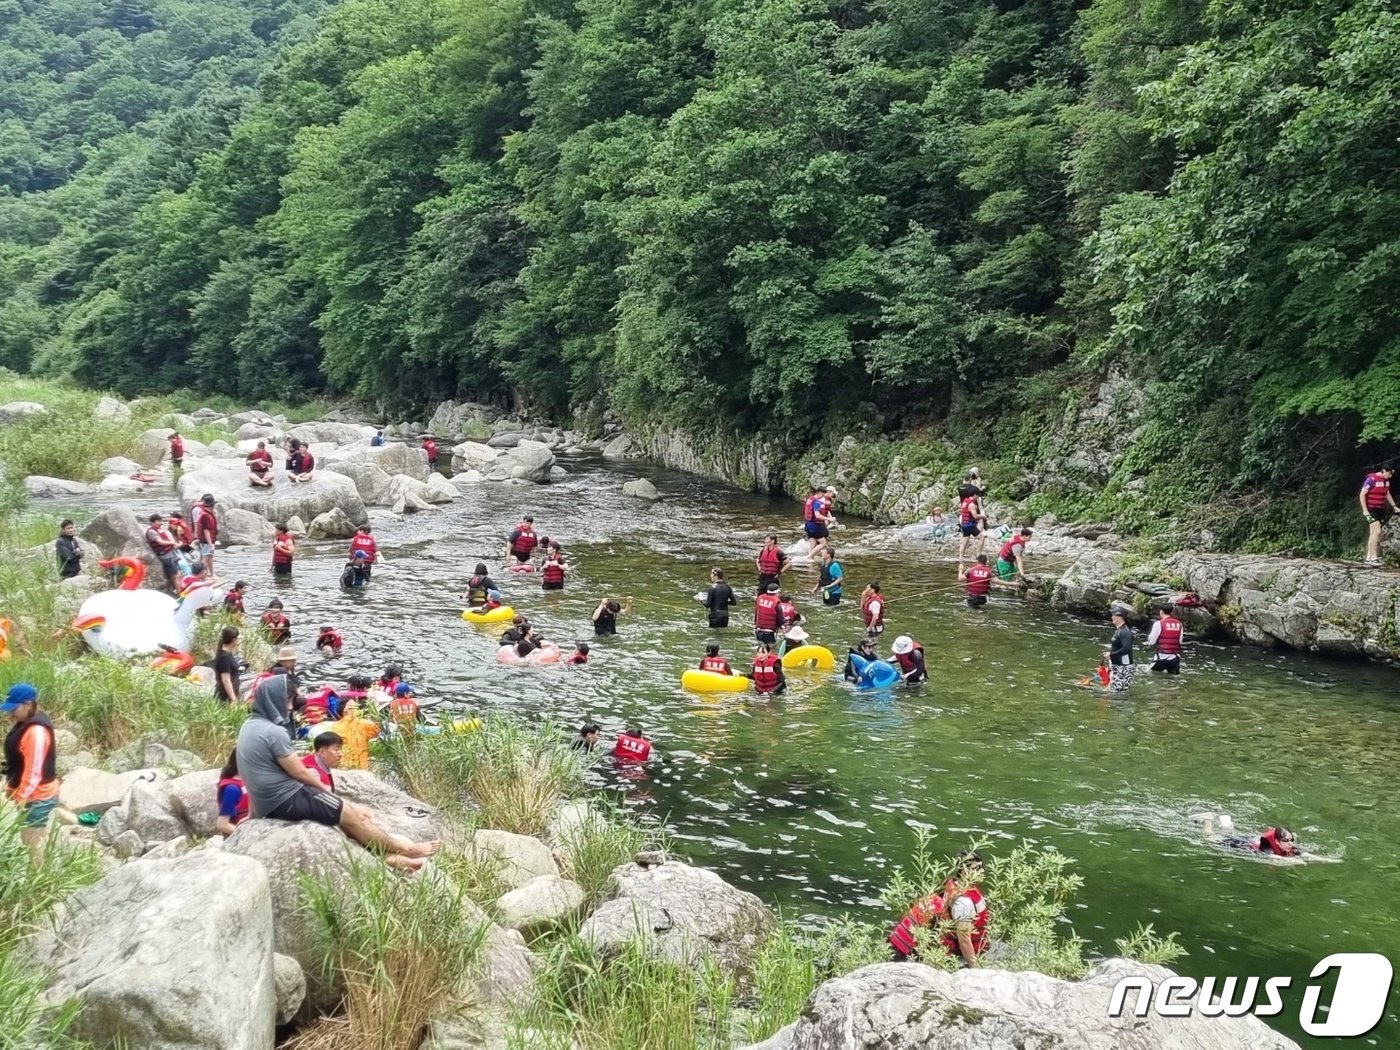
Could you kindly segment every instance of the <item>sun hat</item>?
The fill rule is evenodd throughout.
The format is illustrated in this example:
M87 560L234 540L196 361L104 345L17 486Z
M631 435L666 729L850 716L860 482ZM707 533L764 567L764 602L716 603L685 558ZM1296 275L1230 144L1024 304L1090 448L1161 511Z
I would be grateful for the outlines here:
M912 640L909 636L901 635L894 640L891 647L893 653L897 655L905 655L911 653L914 648L914 644Z
M784 637L791 641L799 642L806 641L809 637L808 633L799 625L794 625L784 632Z
M11 712L28 703L38 702L38 692L36 687L29 683L18 683L10 687L3 702L0 706L0 712Z
M298 659L297 650L293 647L288 646L280 648L277 654L276 662L281 662L289 660L294 661Z

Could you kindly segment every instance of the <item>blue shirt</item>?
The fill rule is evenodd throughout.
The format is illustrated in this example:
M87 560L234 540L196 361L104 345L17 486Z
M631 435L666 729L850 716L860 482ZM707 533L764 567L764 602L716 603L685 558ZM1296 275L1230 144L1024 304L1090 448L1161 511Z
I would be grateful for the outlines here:
M245 790L234 783L226 786L219 791L218 802L218 814L233 821L236 817L238 808Z
M382 435L376 435L371 440L371 446L377 447L385 445L385 441Z
M833 560L829 566L823 567L823 574L832 584L826 588L827 595L833 597L842 595L841 581L844 571L839 561Z

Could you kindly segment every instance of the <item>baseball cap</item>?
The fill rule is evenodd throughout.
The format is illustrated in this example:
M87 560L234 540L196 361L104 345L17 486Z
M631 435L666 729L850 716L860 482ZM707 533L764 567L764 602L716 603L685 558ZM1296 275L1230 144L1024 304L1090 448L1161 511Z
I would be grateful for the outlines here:
M358 560L368 559L368 552L361 550L356 550L353 555L353 558Z
M34 685L27 683L17 683L8 690L4 702L0 706L0 712L11 712L25 704L38 701L38 691Z
M405 682L401 682L396 684L394 691L395 696L400 697L417 693L414 686Z

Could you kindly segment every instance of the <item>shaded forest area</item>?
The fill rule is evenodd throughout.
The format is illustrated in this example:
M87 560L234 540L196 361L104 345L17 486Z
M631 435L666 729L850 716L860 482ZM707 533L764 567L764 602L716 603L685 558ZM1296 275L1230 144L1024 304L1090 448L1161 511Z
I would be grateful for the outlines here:
M1106 478L1068 468L1041 477L1045 506L1084 515L1127 493L1171 511L1213 506L1231 544L1338 549L1361 467L1393 454L1400 431L1400 165L1400 16L1381 0L998 0L415 0L148 0L0 0L0 365L132 393L188 387L255 398L332 391L399 408L456 396L511 401L558 418L617 410L629 421L780 435L796 448L844 432L936 435L987 460L1031 468L1062 459L1078 410L1109 374L1143 392Z

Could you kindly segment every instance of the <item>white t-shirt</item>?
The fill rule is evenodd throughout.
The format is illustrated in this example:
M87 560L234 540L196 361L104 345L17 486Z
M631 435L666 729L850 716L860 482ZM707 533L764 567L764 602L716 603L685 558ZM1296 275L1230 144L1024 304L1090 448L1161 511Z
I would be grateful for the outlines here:
M976 916L976 905L970 897L965 895L957 898L953 903L950 910L951 919L956 923L961 922L971 922Z

